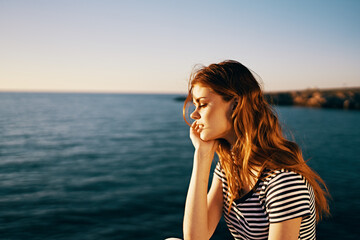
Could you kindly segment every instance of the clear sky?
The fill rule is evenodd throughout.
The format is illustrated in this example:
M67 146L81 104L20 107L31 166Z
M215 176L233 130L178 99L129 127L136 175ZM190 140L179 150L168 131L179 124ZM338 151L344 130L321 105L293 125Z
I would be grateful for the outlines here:
M186 93L187 87L187 80L195 64L208 64L228 59L234 59L241 62L261 76L265 91L276 91L311 88L327 88L360 86L360 0L326 0L278 1L262 0L184 1L166 0L162 1L68 0L55 1L23 0L0 0L0 91L64 91L97 92Z

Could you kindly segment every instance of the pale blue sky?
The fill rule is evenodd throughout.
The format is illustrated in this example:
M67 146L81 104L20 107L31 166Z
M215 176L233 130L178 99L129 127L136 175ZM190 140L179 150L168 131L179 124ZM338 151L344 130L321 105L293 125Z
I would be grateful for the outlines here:
M199 63L205 65L227 59L234 59L241 62L261 76L266 91L277 91L317 87L324 88L360 86L360 0L252 1L248 0L228 1L137 1L83 0L36 1L0 0L0 90L45 91L184 93L187 88L187 80L194 65Z

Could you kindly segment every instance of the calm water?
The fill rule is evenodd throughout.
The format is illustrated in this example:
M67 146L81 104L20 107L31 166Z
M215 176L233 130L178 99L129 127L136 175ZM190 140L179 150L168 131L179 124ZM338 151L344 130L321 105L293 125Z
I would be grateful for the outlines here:
M174 95L69 94L22 93L0 93L0 239L163 239L171 236L182 237L182 219L186 194L191 172L193 148L188 136L188 128L182 119L182 103L174 101ZM357 229L359 223L360 203L358 193L360 186L358 180L360 153L360 112L352 111L278 107L278 111L281 119L299 142L309 163L325 179L332 195L331 207L332 217L318 225L318 239L355 239L359 236ZM230 239L225 225L222 221L212 239Z

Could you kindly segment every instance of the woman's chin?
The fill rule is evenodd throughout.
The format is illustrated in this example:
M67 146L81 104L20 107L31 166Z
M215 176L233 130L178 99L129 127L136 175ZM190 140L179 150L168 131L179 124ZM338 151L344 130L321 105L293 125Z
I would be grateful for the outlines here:
M206 141L208 141L206 139L206 135L205 135L201 133L200 132L200 136L199 136L201 140Z
M215 140L209 136L205 134L200 134L200 139L204 141L206 141Z

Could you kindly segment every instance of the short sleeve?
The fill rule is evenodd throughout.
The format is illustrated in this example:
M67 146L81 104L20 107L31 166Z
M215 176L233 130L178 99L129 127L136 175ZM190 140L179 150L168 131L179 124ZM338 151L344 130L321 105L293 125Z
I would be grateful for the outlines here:
M221 180L223 180L224 176L225 176L223 171L221 165L220 161L218 161L216 166L214 170L214 175L216 176Z
M270 223L275 223L284 221L300 217L305 217L311 215L310 208L310 186L307 182L305 178L301 175L294 172L281 170L282 171L269 181L267 189L265 195L266 200L265 201L266 209L268 213Z

